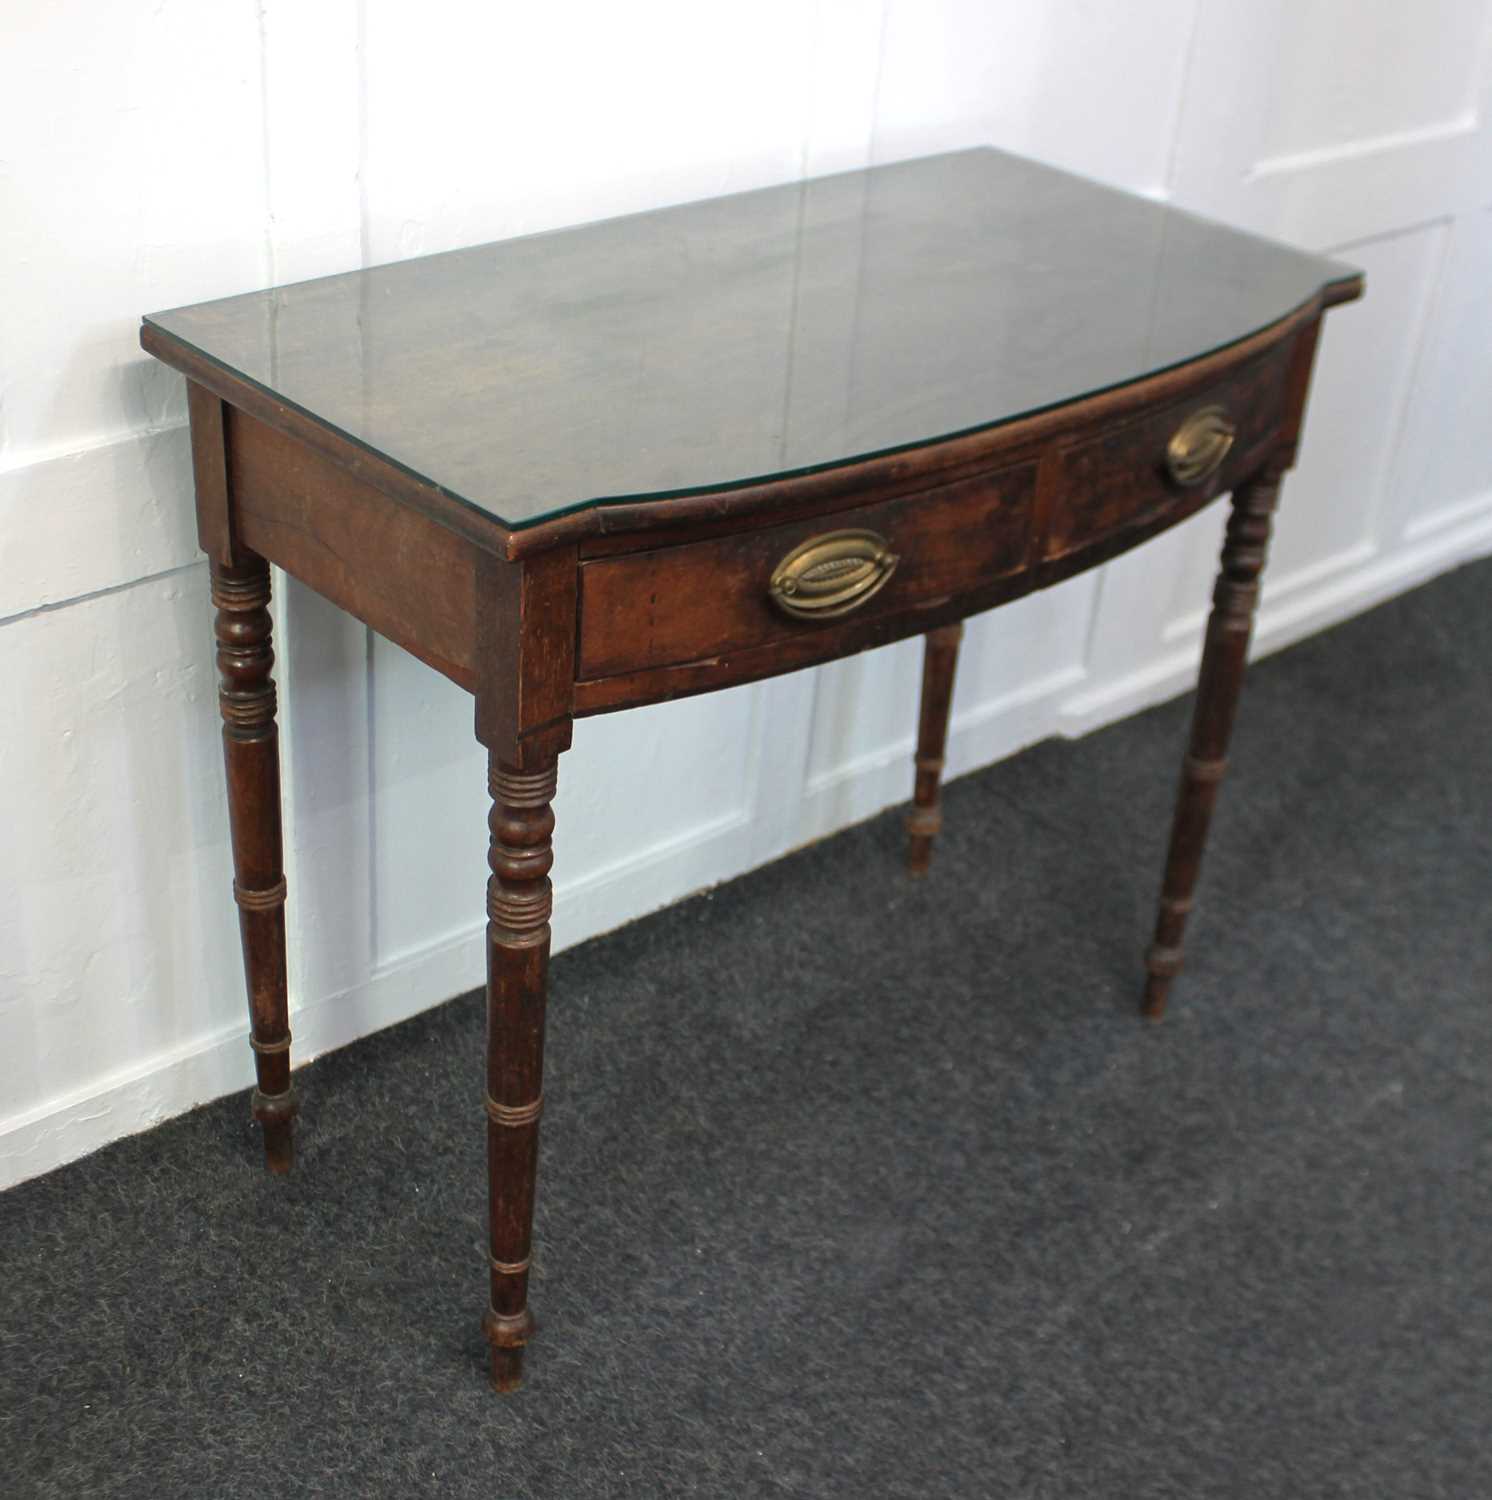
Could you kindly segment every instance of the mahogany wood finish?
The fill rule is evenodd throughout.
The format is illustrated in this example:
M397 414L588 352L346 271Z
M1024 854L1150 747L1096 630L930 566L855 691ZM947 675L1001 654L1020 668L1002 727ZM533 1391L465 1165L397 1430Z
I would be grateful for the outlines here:
M715 497L704 516L687 528L666 506L693 506L690 500L654 503L653 526L583 541L574 712L580 716L711 691L927 632L1083 571L1186 519L1264 463L1281 443L1301 349L1309 353L1316 324L1293 315L1259 336L1181 369L986 433L973 434L927 450L781 483L808 508L808 518L768 527L754 489ZM868 606L827 622L793 620L772 607L766 588L775 564L797 544L823 531L864 528L883 534L902 561ZM1223 405L1238 427L1227 459L1200 484L1179 486L1164 474L1166 441L1189 412L1209 405ZM579 516L552 522L557 535L572 535ZM860 491L842 494L846 473L861 476ZM895 496L865 504L866 492Z
M943 159L518 244L506 280L484 250L241 298L148 319L142 346L187 376L200 542L212 566L228 796L258 1084L254 1111L271 1169L289 1167L294 1111L285 984L285 905L269 599L269 563L279 566L474 694L476 736L489 752L485 1096L489 1164L489 1301L481 1322L500 1392L519 1385L535 1324L529 1302L549 947L556 763L571 741L573 718L712 690L845 656L895 639L926 637L908 866L925 870L939 826L941 779L962 620L1102 563L1234 493L1153 944L1147 958L1146 1014L1158 1017L1180 964L1181 946L1243 674L1278 478L1294 459L1324 309L1361 294L1361 279L1345 269L1031 166L987 166L1017 210L1003 215L997 189L944 190L984 180L985 164ZM812 446L848 436L866 454L712 487L677 482L724 419L737 451L788 461L781 390L794 388L774 362L795 345L747 317L727 327L727 306L771 314L773 278L801 251L810 267L838 265L813 249L888 234L881 256L860 256L890 293L855 304L870 317L835 357L854 377L844 391L812 386L794 412ZM838 531L874 532L881 583L827 617L802 618L770 581L786 557ZM1091 295L1080 316L1051 285L1028 318L1019 289L1043 288L1046 223L1092 222L1111 248L1079 278ZM723 371L703 394L613 336L619 317L646 339L656 304L698 319L710 346L668 345L696 367ZM583 404L556 398L535 413L544 437L523 471L478 423L442 419L445 406L508 422L521 444L531 390L565 391L569 370L592 375ZM1232 442L1213 463L1177 465L1170 445L1205 410L1220 408ZM649 487L536 495L578 480L572 458L609 468L615 447ZM971 376L980 401L1037 373L1060 397L967 413ZM938 402L968 419L927 428L954 435L876 447L876 435L902 432L907 410L942 421ZM656 426L639 436L611 421L605 384ZM831 276L796 280L782 307L828 290L831 310L842 305ZM594 266L600 292L553 272L554 255ZM997 351L979 336L958 342L967 317L999 316ZM712 248L681 255L655 286L646 280L663 244ZM970 268L991 228L1001 244L978 275ZM700 266L734 267L716 282L683 284ZM831 585L854 558L819 553ZM835 358L786 368L786 377L837 367ZM1131 283L1137 296L1121 307L1102 289ZM711 339L748 363L742 379ZM487 476L493 495L454 480ZM1158 257L1129 268L1138 246Z
M578 677L588 680L715 658L805 638L824 641L823 623L792 618L774 606L767 589L776 564L799 544L819 533L840 529L867 529L883 536L900 559L892 576L866 607L846 617L853 625L918 609L926 603L963 595L1021 572L1028 562L1035 469L1030 463L873 505L787 525L582 562Z
M298 1107L290 1077L288 1005L285 940L286 883L283 868L279 760L271 636L269 567L262 559L250 557L236 565L210 563L220 685L219 694L235 875L233 889L238 908L257 1078L251 1112L263 1128L266 1163L272 1172L288 1172L292 1161L292 1123Z
M1062 503L1054 512L1041 546L1047 559L1060 558L1154 521L1186 514L1231 489L1234 483L1257 468L1278 440L1288 392L1286 382L1294 345L1287 340L1238 366L1224 377L1189 390L1184 399L1137 415L1133 420L1108 426L1094 437L1062 450L1060 488ZM1212 405L1223 408L1238 430L1231 449L1218 469L1197 486L1180 486L1167 474L1163 460L1169 439L1189 413Z
M532 1247L550 934L553 800L557 778L557 756L570 745L577 571L573 550L561 547L547 556L512 565L485 555L474 560L480 605L476 634L483 671L476 697L477 735L489 751L489 877L487 891L487 1062L485 1104L488 1137L490 1297L481 1327L490 1347L490 1384L499 1392L513 1391L522 1383L524 1351L536 1325L528 1306L528 1277Z
M1276 466L1238 489L1234 496L1205 641L1198 691L1167 857L1154 940L1146 955L1147 978L1142 1009L1147 1018L1159 1019L1164 1013L1170 986L1182 967L1182 942L1216 798L1227 766L1226 755L1242 686L1259 589L1280 483L1280 470Z
M476 582L472 547L430 516L399 503L313 449L229 406L225 426L229 485L233 494L236 532L246 546L273 558L293 575L471 692L475 684L473 624ZM410 573L441 580L438 587L409 587ZM377 569L369 561L378 556L399 565Z
M511 1391L521 1383L524 1349L535 1329L528 1298L540 1115L543 1107L542 1070L552 898L548 874L553 862L551 842L556 771L553 760L527 772L504 765L493 756L489 765L490 817L487 948L487 1074L485 1105L488 1120L490 1301L481 1325L491 1348L491 1383L497 1391Z
M959 646L963 633L962 622L932 630L926 635L917 746L915 757L914 807L907 820L909 873L919 877L928 871L933 842L942 825L940 791Z

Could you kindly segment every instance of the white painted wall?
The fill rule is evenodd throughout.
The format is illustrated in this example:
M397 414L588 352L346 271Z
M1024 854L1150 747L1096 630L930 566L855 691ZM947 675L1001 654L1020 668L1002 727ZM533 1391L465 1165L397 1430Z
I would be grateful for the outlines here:
M134 334L141 311L451 246L980 141L1022 151L1362 264L1368 301L1330 319L1301 466L1288 490L1259 642L1268 650L1492 547L1492 132L1488 126L1490 0L1133 0L929 0L575 1L539 6L460 0L9 1L0 21L0 823L0 1184L17 1181L251 1079L229 875L203 565L194 550L181 380L140 355ZM456 689L291 584L279 593L290 854L293 1027L301 1061L480 982L486 800L468 701ZM907 643L869 657L692 702L581 724L560 772L557 939L573 943L907 796L918 648ZM1222 516L1214 511L1095 574L976 622L966 642L950 757L955 775L1049 733L1077 733L1184 687L1194 668Z

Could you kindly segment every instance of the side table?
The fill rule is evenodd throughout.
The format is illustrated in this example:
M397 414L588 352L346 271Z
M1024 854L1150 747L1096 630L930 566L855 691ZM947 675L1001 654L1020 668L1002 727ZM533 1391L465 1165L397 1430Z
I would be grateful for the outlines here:
M1362 294L1361 276L1346 267L992 150L895 164L272 289L146 318L142 346L187 376L199 531L211 568L234 861L258 1082L252 1099L271 1171L291 1166L293 1116L269 566L272 562L470 691L490 768L486 1114L490 1202L489 1301L483 1320L497 1390L517 1387L534 1324L528 1301L550 931L551 801L574 719L740 684L919 634L927 639L908 864L925 871L939 826L939 785L962 620L1103 563L1230 493L1232 502L1145 984L1143 1012L1159 1018L1182 960L1183 934L1226 757L1280 479L1295 457L1323 311Z

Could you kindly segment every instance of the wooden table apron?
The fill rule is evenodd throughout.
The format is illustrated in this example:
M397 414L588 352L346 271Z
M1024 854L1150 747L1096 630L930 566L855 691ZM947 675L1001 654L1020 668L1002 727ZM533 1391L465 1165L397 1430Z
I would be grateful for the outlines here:
M289 1168L295 1098L290 1076L281 835L267 564L274 563L475 695L477 737L489 752L488 1019L486 1094L490 1204L490 1299L483 1318L495 1388L514 1389L534 1326L528 1300L549 942L552 797L574 718L731 686L923 633L927 644L908 864L924 871L939 824L939 786L961 620L1100 564L1231 492L1232 503L1147 971L1143 1012L1159 1018L1181 963L1183 934L1236 707L1279 480L1295 455L1322 311L1361 287L1336 285L1256 335L1161 374L993 428L879 458L717 493L599 506L516 530L454 500L147 324L143 346L187 376L200 540L211 566L232 836L258 1085L252 1098L272 1170ZM798 618L770 594L776 570L822 537L848 531L875 536L877 563L844 567L865 586L843 614ZM1175 443L1219 407L1234 436L1202 453L1200 475L1176 464Z

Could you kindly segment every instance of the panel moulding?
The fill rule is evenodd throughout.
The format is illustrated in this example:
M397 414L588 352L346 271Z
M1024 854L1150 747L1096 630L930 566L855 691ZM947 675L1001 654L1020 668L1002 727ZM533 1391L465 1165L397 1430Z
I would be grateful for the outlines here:
M957 688L955 684L955 710L949 729L945 780L989 764L1062 730L1060 714L1064 698L1087 677L1083 666L1070 665L961 711L957 710ZM784 847L791 848L824 837L872 816L886 808L910 800L913 782L913 738L908 733L817 774L805 786L795 834Z
M674 902L741 871L742 867L730 858L735 840L749 831L753 820L741 809L682 831L636 854L621 856L571 882L565 882L562 869L556 865L553 951L558 951ZM481 982L481 939L486 922L477 920L425 943L416 944L381 957L372 970L372 981L380 981L423 961L426 956L470 944L477 961L470 984ZM473 913L481 910L483 885L480 870L474 870L471 889ZM646 901L637 903L638 888L647 889Z
M1357 566L1303 569L1296 586L1283 597L1266 595L1260 607L1251 655L1254 659L1284 648L1316 632L1346 620L1463 563L1492 553L1492 496L1491 492L1456 508L1458 523L1446 523L1418 542L1408 542L1387 553L1371 549ZM1201 621L1186 646L1168 651L1134 671L1112 679L1070 699L1063 707L1061 733L1076 737L1190 690L1195 683L1201 644Z
M1492 492L1484 492L1466 499L1441 507L1411 521L1405 531L1405 540L1409 542L1429 541L1441 533L1459 529L1464 526L1476 527L1479 522L1487 522L1492 516Z
M1030 718L1028 711L1065 693L1084 680L1087 672L1080 666L1068 666L952 715L949 732L949 763L967 768L986 763L973 758L995 732L998 722L1019 717L1024 722ZM806 788L806 796L811 798L830 792L846 782L856 781L892 766L904 770L910 797L914 735L906 734L811 777ZM1016 730L1012 737L1022 745L1034 742ZM1000 753L1011 754L1018 744L1012 744Z
M5 527L5 567L0 579L0 622L44 608L58 609L108 591L115 591L202 560L197 546L188 434L185 426L131 432L79 448L28 455L0 467L0 526Z
M1262 606L1263 612L1284 610L1300 595L1313 593L1334 578L1364 566L1379 553L1375 543L1365 540L1276 579L1265 576ZM1185 643L1190 650L1199 650L1210 607L1206 602L1167 623L1162 633L1162 643L1168 647Z
M1479 122L1475 109L1468 108L1456 116L1411 129L1266 158L1254 164L1248 180L1256 180L1299 172L1327 169L1369 157L1407 149L1451 143L1477 133Z

